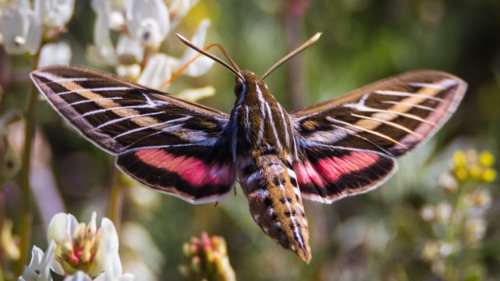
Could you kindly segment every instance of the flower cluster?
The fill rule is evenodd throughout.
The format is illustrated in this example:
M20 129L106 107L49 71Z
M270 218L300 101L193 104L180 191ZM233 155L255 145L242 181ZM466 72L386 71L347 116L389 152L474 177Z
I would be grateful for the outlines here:
M185 243L183 246L184 253L189 261L189 265L180 266L181 273L190 280L212 280L231 281L236 280L235 274L230 264L225 241L222 237L216 236L209 237L207 233L202 233L201 238L195 237L192 238L190 243Z
M473 265L474 272L467 272L467 267L459 268L452 261L455 256L468 256L467 252L478 248L486 233L487 224L485 218L486 213L491 206L492 202L490 191L483 184L493 182L496 176L496 172L492 167L495 159L491 153L486 151L479 153L474 150L464 151L460 150L455 152L449 172L442 175L439 182L443 190L441 201L434 205L430 204L426 205L419 211L423 220L428 222L432 228L434 237L424 242L422 250L422 257L430 263L434 273L442 278L454 280L460 275L478 275L476 261L463 258L462 261L468 265Z
M118 74L153 88L165 90L169 84L163 83L172 77L172 73L179 71L186 75L193 76L199 76L205 73L214 62L206 57L201 57L194 61L190 62L197 54L189 48L181 58L176 58L161 52L161 47L163 42L186 13L195 5L197 1L183 0L170 1L168 7L164 0L152 0L112 1L92 0L92 7L97 16L94 28L94 44L87 49L87 56L92 62L99 65L109 65L115 67ZM206 19L201 21L191 41L198 46L203 46L210 21ZM200 88L195 98L213 94L214 90L210 87ZM118 33L116 44L111 37L112 32ZM182 68L188 64L187 69Z
M61 64L68 63L71 56L71 52L67 44L61 43L57 45L48 44L42 45L46 42L53 41L60 33L64 31L66 25L73 15L75 0L62 0L58 1L44 0L35 0L32 2L28 0L16 0L0 7L0 25L1 41L7 53L13 55L25 54L32 55L37 55L43 45L42 52L55 54L50 61L43 61L39 62L40 66L56 63Z
M19 277L19 281L39 280L41 281L52 280L50 273L50 268L59 275L66 276L65 280L69 281L74 280L116 280L123 281L134 280L134 275L122 273L121 261L118 252L118 238L116 230L112 222L106 218L102 218L100 227L97 227L96 220L96 213L92 214L90 221L87 225L83 223L78 223L75 217L70 214L59 213L54 216L49 224L48 235L49 247L45 253L36 246L33 247L31 260L29 266L24 270L23 275Z
M454 153L454 164L451 172L456 179L460 181L465 181L469 179L474 179L486 183L494 181L496 177L496 171L492 167L495 161L494 156L490 152L486 151L479 153L475 150L471 150L465 151L460 150Z

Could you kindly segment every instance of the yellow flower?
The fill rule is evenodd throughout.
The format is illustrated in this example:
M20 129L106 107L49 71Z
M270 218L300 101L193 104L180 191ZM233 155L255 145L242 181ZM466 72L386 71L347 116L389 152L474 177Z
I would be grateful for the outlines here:
M451 170L455 178L459 181L465 181L470 178L484 182L492 182L496 177L496 171L492 167L495 161L494 157L491 153L487 151L483 151L479 153L475 150L472 149L467 151L459 150L455 152L453 157L454 161L453 166Z
M488 151L484 151L480 153L479 159L480 165L484 167L490 167L494 164L495 160L494 156L489 152Z

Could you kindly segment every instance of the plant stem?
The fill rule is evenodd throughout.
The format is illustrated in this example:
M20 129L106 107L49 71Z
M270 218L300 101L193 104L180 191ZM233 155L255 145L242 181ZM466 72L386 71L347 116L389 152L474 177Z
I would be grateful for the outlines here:
M123 191L122 182L120 178L121 175L119 169L113 168L112 182L110 198L109 209L109 219L113 221L115 228L119 231L121 224L121 218L123 202Z
M460 220L455 220L458 210L460 206L461 199L466 189L466 182L461 182L453 202L451 214L450 215L448 233L448 243L453 247L456 239L457 233L456 235L457 229L461 229L462 221L463 223L463 218L458 219ZM456 280L457 274L455 268L458 268L457 264L454 263L457 252L453 252L447 259L446 272L446 280Z
M17 267L16 272L18 276L21 275L25 264L27 264L31 243L31 228L32 224L31 201L30 178L30 164L35 127L35 113L38 96L36 87L32 84L32 86L28 98L28 103L25 115L24 140L22 158L22 164L19 181L21 193L21 206L20 229L20 247L21 255ZM36 69L39 55L36 54L33 59L33 69Z
M293 50L302 43L302 39L301 35L304 27L303 20L309 5L309 0L291 0L286 2L287 4L285 10L285 33L287 44L287 50ZM286 65L289 84L288 87L288 104L293 110L304 107L303 88L303 79L301 79L302 69L302 65L300 59L295 59L288 61Z

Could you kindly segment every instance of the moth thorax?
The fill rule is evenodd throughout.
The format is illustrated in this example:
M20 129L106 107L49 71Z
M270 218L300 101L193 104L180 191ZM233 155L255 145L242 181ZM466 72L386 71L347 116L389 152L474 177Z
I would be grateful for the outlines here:
M243 190L249 202L250 211L253 218L265 233L276 241L285 248L293 251L304 261L309 262L311 257L308 240L309 236L308 231L308 223L305 214L295 174L292 168L286 164L276 155L266 155L259 158L258 163L251 161L241 161L247 166L242 166L240 172L240 182Z

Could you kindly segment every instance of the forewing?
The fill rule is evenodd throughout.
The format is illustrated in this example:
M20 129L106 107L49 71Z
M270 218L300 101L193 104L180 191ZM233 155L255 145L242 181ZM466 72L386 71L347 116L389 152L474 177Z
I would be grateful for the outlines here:
M45 96L51 105L83 135L101 148L116 156L118 166L137 180L155 189L178 196L190 202L213 201L231 189L235 179L235 171L231 167L231 156L223 152L227 146L227 139L223 135L228 122L228 114L200 105L182 100L161 92L147 88L121 78L98 71L77 67L53 66L34 71L31 76L37 87ZM198 170L190 164L204 164L205 169ZM189 180L193 173L197 173L199 180L194 182ZM178 166L168 163L175 163L192 169L174 169Z
M418 71L403 74L377 82L356 90L342 97L317 105L291 113L295 129L297 142L301 149L300 162L304 164L315 160L316 150L333 150L340 154L344 151L359 151L359 157L345 158L334 155L332 159L336 159L345 165L350 165L362 171L366 165L366 157L361 155L384 155L389 158L405 154L419 144L426 140L440 128L456 109L464 94L467 86L463 80L450 74L437 71ZM389 165L378 170L378 178L361 185L347 186L348 182L342 181L332 186L327 180L321 185L316 183L314 189L303 187L303 197L327 202L331 202L346 195L340 195L345 193L354 194L370 190L381 184L392 172L396 165ZM330 193L332 188L338 191L339 196L327 197L321 195ZM334 171L339 167L332 167Z

